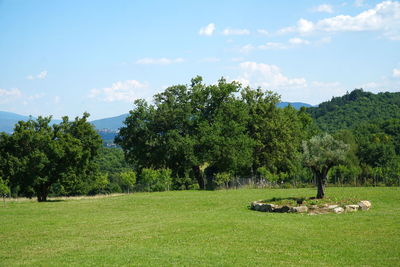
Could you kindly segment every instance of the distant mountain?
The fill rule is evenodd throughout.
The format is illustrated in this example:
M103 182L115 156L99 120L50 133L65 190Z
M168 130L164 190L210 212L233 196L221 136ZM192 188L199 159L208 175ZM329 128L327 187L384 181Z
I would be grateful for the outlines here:
M296 109L298 110L302 107L312 107L312 105L306 103L298 102L281 102L277 104L277 107L282 108L286 107L286 106L290 105Z
M35 117L31 116L32 117L4 111L0 111L0 132L12 133L15 126L18 122L19 121L26 121L30 119L30 118L35 119L37 119ZM63 121L62 120L54 119L55 120L51 120L51 124L59 123Z
M90 122L94 125L96 129L100 130L107 129L112 131L116 131L121 127L123 126L123 122L129 114L124 114L114 117L106 118L92 121Z
M392 93L388 92L375 94L370 92L366 92L361 89L357 89L340 97L334 97L329 101L323 102L317 107L308 108L307 111L315 120L318 127L323 131L334 132L340 129L350 129L362 123L381 121L392 119L400 119L400 92Z
M15 113L10 112L0 111L0 132L5 132L10 133L13 131L14 127L17 122L22 120L24 121L29 120L29 116L20 115Z

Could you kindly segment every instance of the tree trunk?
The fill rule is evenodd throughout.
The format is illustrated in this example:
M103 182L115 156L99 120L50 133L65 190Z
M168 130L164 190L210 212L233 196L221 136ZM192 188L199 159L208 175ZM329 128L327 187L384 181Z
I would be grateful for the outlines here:
M319 199L320 199L324 198L325 194L325 185L327 178L327 174L329 170L330 169L325 169L320 172L318 172L316 177L317 187L317 194L316 198Z
M42 184L39 188L36 193L37 193L37 198L38 202L43 202L47 201L48 192L49 186L45 184Z
M325 190L324 186L325 188L324 182L322 178L322 177L318 176L320 177L317 177L317 194L316 198L319 199L325 198L324 197L325 195L324 188Z
M202 190L206 189L205 188L205 181L200 169L200 166L193 166L193 171L196 179L199 185L199 188Z

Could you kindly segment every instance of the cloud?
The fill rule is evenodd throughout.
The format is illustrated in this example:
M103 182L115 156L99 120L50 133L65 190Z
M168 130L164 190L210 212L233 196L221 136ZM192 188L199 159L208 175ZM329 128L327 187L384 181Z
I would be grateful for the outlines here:
M354 2L354 6L359 7L365 6L364 5L364 0L355 0Z
M279 93L282 97L282 101L300 101L312 104L316 104L329 99L333 96L338 96L343 94L346 92L339 82L327 82L313 81L309 82L303 77L287 77L278 66L267 64L247 61L249 62L243 62L239 64L239 75L235 80L241 83L245 86L260 87L265 90L270 90Z
M320 20L316 22L313 22L302 18L298 21L296 26L288 27L279 30L278 33L283 34L294 32L296 32L303 35L315 32L341 32L374 31L381 32L386 37L393 40L400 40L400 2L388 1L380 2L373 8L362 12L355 16L345 15L340 15Z
M0 88L0 103L4 103L16 98L21 97L22 95L21 91L17 88L15 88L8 90Z
M121 101L130 102L134 101L136 99L141 98L144 94L143 90L148 88L148 83L142 83L138 81L134 80L128 80L126 81L119 81L114 83L109 87L101 89L92 89L87 97L91 98L95 98L100 99L107 102Z
M29 80L41 79L45 79L48 73L45 69L43 72L42 70L39 74L35 75L28 75L26 78Z
M327 4L321 4L321 5L314 7L310 10L313 12L320 12L333 13L334 11L333 12L333 7L331 5Z
M289 78L283 75L279 67L275 65L270 65L266 64L247 61L239 64L239 67L241 71L241 75L237 80L247 85L251 83L258 87L258 86L266 88L292 87L293 86L300 87L304 87L306 84L306 80L303 78Z
M223 30L222 34L225 35L249 35L250 33L250 31L246 29L235 29L227 28Z
M167 65L176 63L180 63L184 62L184 59L180 58L171 59L167 58L141 58L143 59L138 59L136 62L136 64L150 65L150 64L159 65Z
M198 31L199 35L209 36L212 36L216 28L215 24L213 23L208 24L207 26L200 28L199 33Z
M310 44L310 41L299 38L295 37L297 38L293 38L289 39L289 43L295 45L306 45Z
M240 53L248 53L255 49L255 47L253 45L249 44L242 46L239 50Z
M260 45L256 47L261 50L278 49L287 49L288 47L288 46L282 43L276 42L267 42L266 44Z
M262 35L269 35L269 32L267 30L263 29L258 29L257 32Z
M202 62L219 62L220 60L220 58L212 57L208 57L210 58L205 58L200 61Z
M397 77L395 78L399 77L400 79L400 69L395 69L397 68L393 69L392 73L393 77Z

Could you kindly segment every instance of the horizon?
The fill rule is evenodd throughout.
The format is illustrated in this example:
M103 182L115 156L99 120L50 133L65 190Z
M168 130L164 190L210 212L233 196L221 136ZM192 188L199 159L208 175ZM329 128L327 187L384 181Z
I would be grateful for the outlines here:
M90 121L122 115L132 110L134 99L143 98L149 101L153 95L172 85L190 83L190 79L198 75L203 76L205 84L214 84L221 76L230 81L235 80L254 88L259 87L279 93L282 102L300 102L315 105L359 88L372 93L400 91L400 1L292 1L266 2L253 0L249 2L231 1L188 3L178 1L128 2L90 1L81 2L77 1L0 1L0 106L0 110L24 115L43 116L53 115L54 119L81 116L86 111L91 114Z

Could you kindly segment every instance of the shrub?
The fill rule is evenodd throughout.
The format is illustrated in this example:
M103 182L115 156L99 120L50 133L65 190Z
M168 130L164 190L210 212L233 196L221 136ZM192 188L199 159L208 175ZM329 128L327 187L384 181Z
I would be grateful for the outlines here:
M164 191L169 190L172 182L171 173L172 173L170 169L164 169L154 170L156 169L143 168L140 177L139 185L139 189L141 190L150 192L155 191Z

